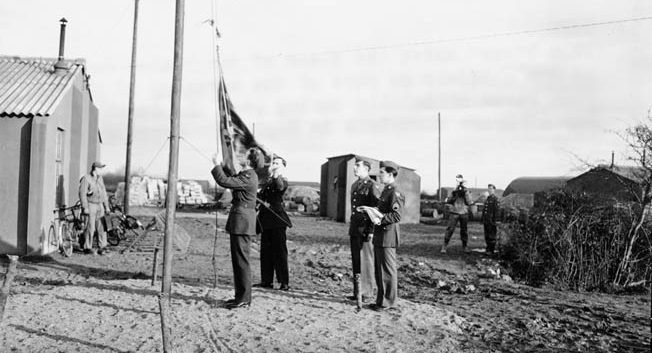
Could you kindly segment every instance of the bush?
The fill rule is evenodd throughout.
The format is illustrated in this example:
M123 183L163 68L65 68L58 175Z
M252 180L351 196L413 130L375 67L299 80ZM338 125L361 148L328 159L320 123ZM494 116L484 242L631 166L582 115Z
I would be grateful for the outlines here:
M618 273L619 266L623 260L627 245L631 239L631 232L636 222L636 208L632 205L626 205L609 202L586 195L571 194L563 191L545 193L541 202L531 210L525 219L512 219L507 225L507 231L510 235L502 249L503 258L511 269L514 277L533 285L548 283L576 290L610 289L615 284L625 285L641 279L650 281L650 237L651 225L646 221L640 231L644 233L635 241L627 268L626 283L618 283L621 277Z

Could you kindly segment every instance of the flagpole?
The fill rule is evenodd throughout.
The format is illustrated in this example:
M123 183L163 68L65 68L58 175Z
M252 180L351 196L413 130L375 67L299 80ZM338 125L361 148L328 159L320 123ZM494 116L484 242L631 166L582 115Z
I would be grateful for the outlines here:
M169 315L171 290L172 252L172 238L174 231L174 223L176 208L178 167L180 120L180 113L182 78L184 19L185 0L176 0L173 76L172 83L170 129L170 143L168 177L168 188L166 198L166 217L164 237L163 280L159 302L164 353L172 352L171 345L171 330L169 326Z

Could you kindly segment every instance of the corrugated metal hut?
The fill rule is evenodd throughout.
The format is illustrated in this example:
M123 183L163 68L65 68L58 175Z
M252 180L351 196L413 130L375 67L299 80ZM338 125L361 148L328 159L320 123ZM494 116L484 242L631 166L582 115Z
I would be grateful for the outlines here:
M328 158L327 162L322 165L321 172L320 195L320 215L332 218L340 222L349 222L351 211L350 200L351 186L355 179L353 172L356 157L361 157L371 162L370 176L375 180L379 172L379 165L380 161L375 159L353 154L347 154ZM413 168L401 166L396 181L396 185L405 195L405 209L400 223L418 223L420 219L420 177Z
M627 202L632 201L636 201L642 192L640 182L645 174L644 170L639 167L633 166L617 166L598 166L578 176L567 181L566 188L572 191L589 193L608 199Z
M501 207L511 207L530 208L534 206L534 193L541 192L564 188L570 177L559 176L561 177L520 177L513 180L507 187L503 193L501 203Z
M98 110L93 102L83 59L73 60L0 56L0 153L2 157L2 167L0 171L0 227L0 253L22 255L34 253L46 254L55 250L48 238L49 228L54 217L53 209L60 206L74 204L78 199L77 193L80 177L89 170L92 162L99 158L101 139L98 126Z

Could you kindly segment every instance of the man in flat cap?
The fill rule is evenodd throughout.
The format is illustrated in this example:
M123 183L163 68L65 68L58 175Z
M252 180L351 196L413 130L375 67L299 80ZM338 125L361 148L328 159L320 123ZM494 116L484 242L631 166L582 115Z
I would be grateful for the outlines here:
M467 228L469 207L472 203L470 193L464 185L464 180L462 174L457 174L456 179L457 187L445 201L453 207L450 212L448 225L446 229L444 243L440 251L442 253L446 253L448 244L455 230L458 220L460 224L460 234L462 243L463 251L468 252L467 244L468 240L468 233Z
M351 252L353 279L353 297L348 298L356 301L359 308L364 298L369 298L373 295L375 282L374 277L374 254L373 245L371 241L373 234L373 226L370 217L363 211L357 209L361 206L377 207L380 195L380 189L377 183L369 177L369 173L371 166L370 161L360 158L356 158L354 169L354 174L358 179L352 184L351 191L351 214L349 231Z
M485 201L482 216L486 246L486 254L493 254L495 250L497 239L497 227L496 223L498 214L499 204L498 198L495 194L495 186L492 184L488 184L488 195Z
M106 213L110 212L110 207L105 187L101 174L101 170L106 165L102 163L98 161L92 163L90 172L80 179L79 196L82 208L82 214L86 216L87 222L82 245L85 253L94 253L97 251L93 249L93 236L97 230L98 242L98 248L97 252L101 255L106 252L107 238L101 219Z
M374 263L375 277L377 288L376 303L371 306L372 309L379 311L391 308L395 305L397 296L397 268L396 249L399 245L400 237L399 223L404 205L404 194L395 187L395 180L399 171L399 167L396 163L389 161L382 161L380 165L379 179L384 186L377 207L382 217L375 222L373 239L374 251Z

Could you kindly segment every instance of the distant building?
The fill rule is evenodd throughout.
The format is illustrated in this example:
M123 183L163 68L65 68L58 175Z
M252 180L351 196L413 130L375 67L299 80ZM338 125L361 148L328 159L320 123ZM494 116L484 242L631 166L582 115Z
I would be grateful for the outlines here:
M352 154L330 157L327 162L322 165L321 170L320 197L320 215L330 217L340 222L349 222L351 211L350 201L351 186L355 179L353 172L356 157L361 157L371 162L370 176L376 180L379 172L379 160ZM397 187L405 194L405 206L401 223L420 223L420 177L414 169L401 166L396 182Z
M593 194L606 199L625 202L636 201L642 192L640 182L645 175L644 169L634 166L598 166L574 178L567 181L566 188L572 191Z
M564 188L570 177L520 177L515 179L508 185L503 193L501 201L501 207L530 208L534 206L534 193L543 192Z
M81 176L88 172L93 161L99 159L101 140L98 124L98 110L93 102L84 60L59 60L55 59L0 56L0 150L2 154L2 165L0 175L0 253L22 255L36 253L44 254L56 250L51 244L49 229L54 216L53 209L65 205L73 205L78 199L77 192Z

